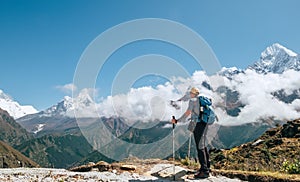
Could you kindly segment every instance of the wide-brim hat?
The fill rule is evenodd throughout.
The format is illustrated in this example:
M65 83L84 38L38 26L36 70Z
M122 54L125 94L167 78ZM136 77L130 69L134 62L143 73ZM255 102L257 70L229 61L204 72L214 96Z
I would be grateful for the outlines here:
M199 91L197 88L193 87L192 89L191 87L190 93L197 95L199 95L200 92Z

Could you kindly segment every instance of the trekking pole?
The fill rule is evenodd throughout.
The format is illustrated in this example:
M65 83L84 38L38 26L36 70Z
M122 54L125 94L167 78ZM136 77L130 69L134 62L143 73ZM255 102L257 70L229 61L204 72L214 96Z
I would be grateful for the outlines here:
M190 151L191 143L191 139L192 133L190 133L189 139L188 152L188 160L190 160Z
M172 136L173 134L172 138L173 142L172 140L173 148L173 179L175 182L175 136L174 131L175 127L175 123L172 123L173 126L171 127L173 128L172 131ZM175 120L175 116L171 116L173 117L171 118Z

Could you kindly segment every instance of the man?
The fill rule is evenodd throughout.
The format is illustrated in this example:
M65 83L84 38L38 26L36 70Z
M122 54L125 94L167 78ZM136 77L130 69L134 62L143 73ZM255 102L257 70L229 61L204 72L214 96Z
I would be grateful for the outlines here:
M186 111L178 120L174 119L172 119L171 123L175 123L178 121L184 121L188 118L187 117L191 116L191 119L197 123L193 132L197 150L198 156L200 163L201 167L194 176L196 178L205 178L209 177L210 166L209 155L208 151L205 144L207 129L207 123L201 121L200 112L200 107L198 95L199 95L199 91L197 88L193 87L190 91L190 97L188 109Z

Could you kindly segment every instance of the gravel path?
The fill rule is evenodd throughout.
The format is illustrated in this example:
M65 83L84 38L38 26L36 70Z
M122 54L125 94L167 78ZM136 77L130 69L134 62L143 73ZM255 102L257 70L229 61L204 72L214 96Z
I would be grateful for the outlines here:
M89 181L87 182L101 181L105 182L116 181L128 181L132 182L137 181L170 181L168 180L163 180L153 176L147 175L141 175L134 173L128 172L124 172L119 174L115 171L116 172L99 172L95 171L87 172L71 172L67 170L63 169L38 168L37 168L12 168L8 169L0 169L0 181L3 182L29 182L27 181L34 182L64 182L62 181L71 182L82 182ZM183 181L191 181L212 182L241 182L237 179L232 179L221 176L212 176L208 178L201 180L189 180L187 179Z

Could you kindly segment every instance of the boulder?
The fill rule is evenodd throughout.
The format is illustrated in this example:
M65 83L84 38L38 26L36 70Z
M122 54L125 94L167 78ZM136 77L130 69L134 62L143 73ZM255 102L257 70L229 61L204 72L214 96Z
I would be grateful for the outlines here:
M104 161L101 161L97 162L94 166L94 168L98 168L98 169L100 172L107 171L110 169L110 164Z
M150 174L159 178L161 178L165 180L180 180L180 178L186 175L188 170L179 166L175 166L175 172L174 169L174 165L172 164L156 164L151 170L152 174Z
M124 165L120 166L121 171L122 170L131 171L136 170L136 166L128 164L129 165Z

